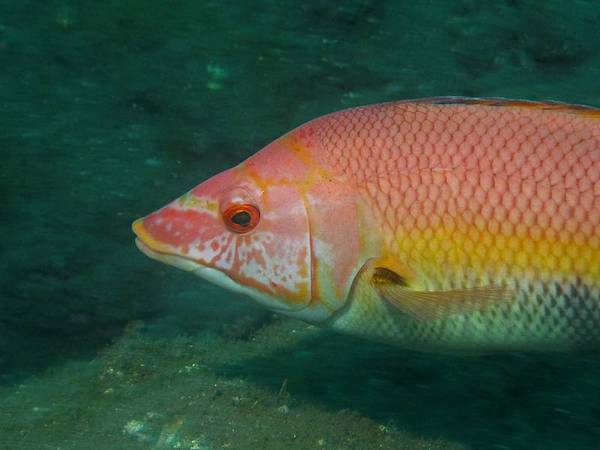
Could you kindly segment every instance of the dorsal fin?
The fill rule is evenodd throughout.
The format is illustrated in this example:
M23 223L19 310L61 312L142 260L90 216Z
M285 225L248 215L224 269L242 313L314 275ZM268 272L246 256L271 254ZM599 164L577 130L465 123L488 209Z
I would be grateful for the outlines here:
M514 100L502 98L483 98L457 97L450 96L446 97L436 97L420 99L414 102L419 103L446 105L479 105L495 107L523 108L547 110L596 118L600 118L600 109L590 106L551 101L542 101Z

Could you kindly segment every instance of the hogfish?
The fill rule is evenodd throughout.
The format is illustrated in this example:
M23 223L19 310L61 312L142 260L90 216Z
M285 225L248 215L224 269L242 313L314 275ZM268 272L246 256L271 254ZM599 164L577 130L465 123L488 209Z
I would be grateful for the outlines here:
M227 289L245 294L273 311L345 333L413 349L438 351L573 350L600 347L600 109L559 103L447 97L388 103L352 108L320 117L290 131L241 163L209 179L177 199L133 224L137 245L147 256L193 273Z

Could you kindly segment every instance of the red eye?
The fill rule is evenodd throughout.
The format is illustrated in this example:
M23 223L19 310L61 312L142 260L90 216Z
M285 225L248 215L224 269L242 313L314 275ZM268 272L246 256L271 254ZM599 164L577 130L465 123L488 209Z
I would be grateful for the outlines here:
M237 233L245 233L250 231L256 227L260 218L260 212L258 208L250 204L239 204L237 205L233 205L226 209L223 214L223 218L225 223L230 230Z

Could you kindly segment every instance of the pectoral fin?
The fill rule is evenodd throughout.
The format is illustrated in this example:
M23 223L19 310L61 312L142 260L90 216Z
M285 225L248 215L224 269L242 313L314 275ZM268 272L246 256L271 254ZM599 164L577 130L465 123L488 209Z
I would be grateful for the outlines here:
M372 273L371 281L375 289L383 299L403 313L410 315L417 319L424 320L432 320L441 319L451 315L477 311L510 299L515 295L511 289L500 287L479 287L442 291L424 291L412 290L402 276L393 271L383 267L375 267Z

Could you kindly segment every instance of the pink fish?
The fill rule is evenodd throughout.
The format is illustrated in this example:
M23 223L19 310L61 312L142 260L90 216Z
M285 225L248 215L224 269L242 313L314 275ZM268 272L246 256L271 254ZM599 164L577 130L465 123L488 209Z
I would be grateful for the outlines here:
M212 177L168 205L133 223L137 245L147 256L192 272L224 288L243 293L274 311L343 332L414 349L443 351L538 350L564 350L600 347L600 110L556 103L450 98L436 98L359 107L323 116L289 132L237 166Z

